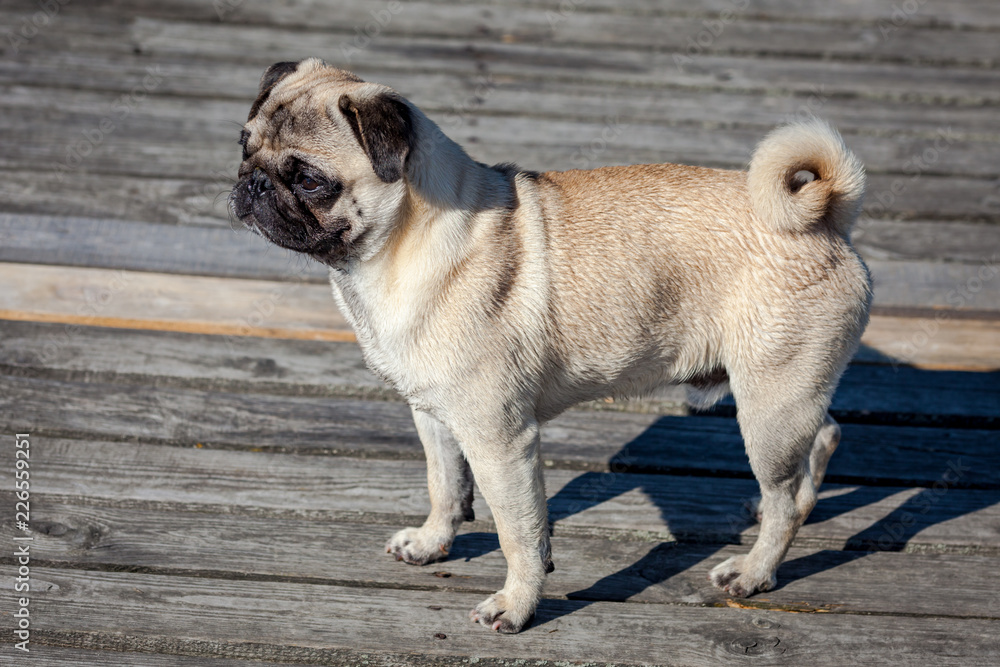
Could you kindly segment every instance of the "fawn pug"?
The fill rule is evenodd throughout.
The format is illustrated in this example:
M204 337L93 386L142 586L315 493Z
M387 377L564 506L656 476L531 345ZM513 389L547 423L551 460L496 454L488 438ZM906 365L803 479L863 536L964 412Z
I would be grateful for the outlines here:
M761 140L745 172L666 164L541 173L475 162L416 107L394 91L314 59L269 67L242 133L243 161L229 202L233 215L277 245L307 254L329 266L334 298L353 328L368 365L408 400L426 455L431 512L423 526L403 529L390 538L386 549L407 563L424 564L446 557L460 523L472 517L473 479L493 513L508 571L504 587L472 610L472 619L501 632L519 632L533 615L552 562L539 448L539 426L578 402L610 395L635 396L667 383L690 383L694 401L703 407L732 392L749 460L761 488L759 537L749 553L718 564L709 574L713 583L740 598L770 588L791 541L816 502L816 494L840 431L827 412L832 394L867 322L871 295L869 271L847 240L866 186L863 167L834 130L817 120L783 126Z

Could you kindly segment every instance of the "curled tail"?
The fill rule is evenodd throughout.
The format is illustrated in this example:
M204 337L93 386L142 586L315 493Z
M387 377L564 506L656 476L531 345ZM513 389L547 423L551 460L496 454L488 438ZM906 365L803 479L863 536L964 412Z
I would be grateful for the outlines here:
M846 146L838 132L821 120L812 119L783 126L771 132L757 146L749 165L748 186L752 205L758 218L777 232L801 232L823 224L846 238L858 215L865 188L866 179L863 165Z

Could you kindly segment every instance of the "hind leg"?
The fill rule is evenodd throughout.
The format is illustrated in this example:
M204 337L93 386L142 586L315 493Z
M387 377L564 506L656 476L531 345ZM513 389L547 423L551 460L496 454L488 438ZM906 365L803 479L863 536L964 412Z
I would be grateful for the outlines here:
M738 409L738 419L751 466L761 488L759 507L761 526L758 538L749 554L728 559L710 572L712 583L737 597L744 597L770 589L776 584L775 573L799 528L815 505L817 488L838 439L839 430L826 413L830 396L822 389L828 382L802 383L800 378L767 377L762 374L734 378L733 389Z
M827 413L824 423L816 434L809 457L809 475L803 477L803 484L809 479L817 493L823 481L829 460L839 444L841 433L840 427L831 416ZM761 495L758 495L749 502L750 513L760 521L762 517L760 510Z

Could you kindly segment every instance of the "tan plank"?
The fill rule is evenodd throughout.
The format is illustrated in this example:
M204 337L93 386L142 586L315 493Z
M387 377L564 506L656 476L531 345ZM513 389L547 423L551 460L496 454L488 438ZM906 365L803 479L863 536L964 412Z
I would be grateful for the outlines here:
M8 287L0 295L0 319L227 335L347 341L355 339L344 318L337 312L327 286L315 284L169 275L131 271L5 263L0 263L0 278ZM861 343L888 358L918 367L992 371L1000 367L1000 321L980 321L954 317L945 309L931 321L874 315ZM978 291L976 305L993 310L1000 291L989 288ZM977 274L980 269L973 266L970 271Z
M188 573L227 578L293 578L301 582L325 583L352 582L390 587L491 593L503 586L506 569L496 535L469 527L461 530L446 560L421 568L399 563L384 553L383 544L399 526L286 519L280 521L209 513L72 504L45 497L33 515L33 544L49 566L101 569L131 568L174 574ZM997 557L954 554L903 554L896 552L841 552L811 548L794 548L778 572L780 587L740 604L832 613L892 613L971 617L998 617L991 590L967 574L994 570ZM709 583L705 574L715 563L747 551L746 546L692 545L555 536L551 542L557 571L546 579L545 592L548 597L725 607L729 598ZM17 533L7 522L0 527L0 534L7 540ZM289 546L286 551L275 549L276 544Z
M1000 369L1000 322L956 319L943 309L937 315L917 319L904 317L874 316L862 339L862 344L902 363L926 369L961 369L973 371L994 371Z
M760 647L757 652L770 664L842 665L848 655L853 662L885 662L885 655L907 665L938 665L943 654L957 661L994 660L998 655L994 621L834 614L790 614L773 611L684 607L543 599L532 624L514 640L469 624L468 610L482 599L481 594L355 588L278 582L248 582L128 573L112 573L36 568L32 573L41 588L33 600L39 636L70 645L99 643L104 637L123 648L258 659L284 658L323 664L420 664L423 655L435 657L435 664L468 664L470 656L479 664L498 665L501 658L529 661L575 661L608 664L686 664L746 660L746 646ZM13 577L14 567L2 566L3 576Z
M394 521L421 521L429 510L423 461L327 457L143 444L71 440L35 436L43 445L33 447L32 458L44 473L32 478L32 493L108 501L178 503L226 513L293 516L385 523L391 515ZM595 535L695 542L752 542L759 528L750 522L745 505L758 491L754 480L624 473L585 473L549 468L544 472L550 512L558 535ZM943 469L940 489L823 485L818 505L796 538L796 545L838 549L931 551L936 550L991 554L1000 549L1000 491L951 488L949 482L961 473L961 460L955 460L959 470ZM145 422L176 417L155 412L133 416L135 434ZM478 521L490 521L489 507L477 496L474 507Z
M147 272L0 263L0 281L7 286L0 298L0 319L64 323L69 324L201 333L235 336L247 335L332 341L353 340L353 335L334 305L328 287L313 284L170 275Z

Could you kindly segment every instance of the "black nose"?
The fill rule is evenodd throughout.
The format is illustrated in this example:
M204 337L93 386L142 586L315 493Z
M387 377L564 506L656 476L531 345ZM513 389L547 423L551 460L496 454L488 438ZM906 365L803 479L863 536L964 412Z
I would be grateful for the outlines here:
M247 186L252 196L259 197L265 190L274 190L274 185L264 171L258 167L254 171Z

